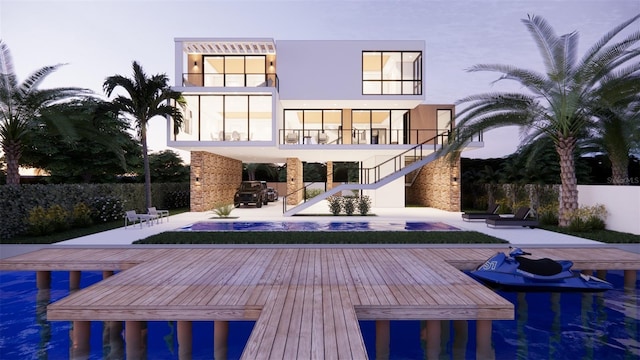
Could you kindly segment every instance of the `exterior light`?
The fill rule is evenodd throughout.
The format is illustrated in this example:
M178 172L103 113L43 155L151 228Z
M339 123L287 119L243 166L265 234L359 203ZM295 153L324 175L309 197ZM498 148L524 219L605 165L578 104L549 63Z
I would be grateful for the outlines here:
M273 66L273 61L270 61L270 66Z
M194 66L197 66L197 61L194 61Z

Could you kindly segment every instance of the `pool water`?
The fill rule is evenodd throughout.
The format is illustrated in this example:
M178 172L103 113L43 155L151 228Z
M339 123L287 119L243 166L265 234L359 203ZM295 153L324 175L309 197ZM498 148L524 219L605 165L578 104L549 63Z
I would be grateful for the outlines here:
M606 278L616 289L601 293L499 293L515 305L515 320L493 322L492 353L495 359L640 359L640 290L640 279L633 290L622 290L623 278L621 271L609 271ZM47 322L45 311L46 305L69 295L69 272L52 272L52 290L37 291L34 272L0 272L0 359L60 359L69 357L71 323L62 321ZM424 359L428 345L422 336L425 322L417 321L392 321L389 359ZM450 322L443 322L440 359L476 359L475 322L469 320L466 332L454 332ZM147 322L147 344L146 353L148 359L178 359L176 328L175 322ZM103 322L91 322L91 359L122 358L124 340L119 336L103 342ZM193 359L211 359L213 352L213 322L193 322ZM255 323L248 322L230 322L228 359L238 359ZM361 321L360 325L369 357L375 360L375 321ZM83 288L101 280L103 274L96 272L83 272L81 283Z
M195 223L180 229L184 231L455 231L460 229L441 222L399 222L367 221L316 223L318 222L234 222L212 221L204 221Z

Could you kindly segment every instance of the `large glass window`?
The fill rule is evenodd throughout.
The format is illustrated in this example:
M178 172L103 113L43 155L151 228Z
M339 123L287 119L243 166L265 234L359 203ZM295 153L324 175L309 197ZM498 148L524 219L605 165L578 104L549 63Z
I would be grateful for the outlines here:
M329 143L336 144L340 143L340 131L342 128L342 110L326 109L286 109L284 112L284 132L285 142L291 144L303 143L306 144L327 144Z
M204 55L204 86L219 87L253 87L264 86L266 83L266 56L262 55L245 56L231 55L219 56L215 55Z
M406 143L406 133L409 129L406 129L404 119L409 110L352 110L352 144L401 144Z
M403 51L363 51L362 56L362 93L366 95L369 94L380 95L389 94L418 95L422 94L422 53L418 51L417 52Z
M272 119L272 96L268 95L186 95L187 106L183 113L190 118L185 121L182 131L176 136L176 141L198 140L203 141L271 141L273 132Z
M268 141L272 140L272 98L269 96L249 96L249 141Z

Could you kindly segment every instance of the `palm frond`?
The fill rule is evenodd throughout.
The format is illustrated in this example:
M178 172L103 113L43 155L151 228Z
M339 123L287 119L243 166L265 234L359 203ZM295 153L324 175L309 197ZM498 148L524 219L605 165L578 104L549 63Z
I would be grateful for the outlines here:
M532 36L539 50L547 72L556 73L557 66L556 62L556 58L554 55L554 44L559 40L553 28L544 18L534 15L528 15L527 19L522 19L522 21L529 32Z
M600 53L602 48L613 39L617 35L631 24L640 18L640 14L638 14L618 25L605 34L588 49L582 59L580 63L586 64L592 62L593 57Z
M8 111L4 109L10 101L13 95L17 81L14 71L13 62L9 47L0 38L0 103L3 107L3 111Z
M38 87L39 84L49 75L65 64L57 64L59 65L47 66L43 67L30 75L18 86L17 90L20 96L25 96Z

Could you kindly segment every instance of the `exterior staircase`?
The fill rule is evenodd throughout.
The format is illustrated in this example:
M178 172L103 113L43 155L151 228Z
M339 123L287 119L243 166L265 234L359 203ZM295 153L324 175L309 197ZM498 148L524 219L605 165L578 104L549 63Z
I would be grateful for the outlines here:
M437 150L441 148L442 141L448 138L449 134L448 132L436 136L417 145L372 168L360 168L360 183L353 183L341 184L314 197L298 205L287 205L287 197L289 194L283 198L283 216L292 216L303 210L308 208L329 197L345 190L375 190L403 176L406 176L405 185L410 186L417 176L422 167L442 156ZM405 158L409 158L413 161L405 161ZM304 189L300 189L296 191L301 191Z

